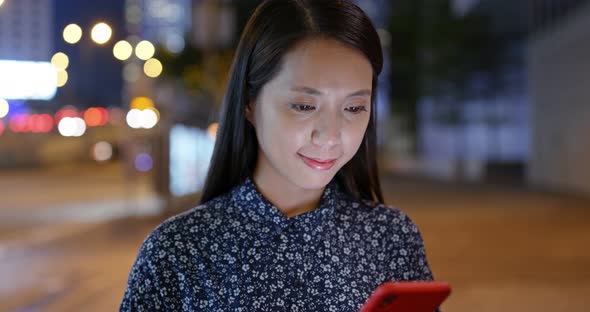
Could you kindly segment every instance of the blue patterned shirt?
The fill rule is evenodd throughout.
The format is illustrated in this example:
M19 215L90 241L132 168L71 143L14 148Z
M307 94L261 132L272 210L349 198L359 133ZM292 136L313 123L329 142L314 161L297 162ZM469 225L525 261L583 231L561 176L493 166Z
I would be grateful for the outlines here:
M422 239L417 228L408 216L398 209L381 204L373 208L346 195L333 180L325 189L317 209L288 218L261 195L250 178L236 187L229 192L188 211L170 218L157 227L144 241L130 273L126 290L119 311L358 311L376 287L385 281L432 280L432 275L427 262Z

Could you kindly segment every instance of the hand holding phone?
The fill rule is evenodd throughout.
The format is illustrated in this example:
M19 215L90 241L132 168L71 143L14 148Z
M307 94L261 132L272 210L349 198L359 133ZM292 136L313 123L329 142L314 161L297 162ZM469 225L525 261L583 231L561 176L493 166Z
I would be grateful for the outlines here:
M434 312L450 294L451 288L449 284L445 282L425 281L413 281L409 282L387 282L382 284L374 291L360 311L361 312Z

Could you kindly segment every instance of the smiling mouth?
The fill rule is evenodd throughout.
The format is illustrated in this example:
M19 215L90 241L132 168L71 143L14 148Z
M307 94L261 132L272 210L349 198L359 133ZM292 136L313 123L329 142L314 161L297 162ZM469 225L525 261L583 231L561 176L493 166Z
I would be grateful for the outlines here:
M331 169L335 163L337 159L320 159L308 157L298 153L298 154L305 164L309 166L311 168L316 170L320 170L322 171Z

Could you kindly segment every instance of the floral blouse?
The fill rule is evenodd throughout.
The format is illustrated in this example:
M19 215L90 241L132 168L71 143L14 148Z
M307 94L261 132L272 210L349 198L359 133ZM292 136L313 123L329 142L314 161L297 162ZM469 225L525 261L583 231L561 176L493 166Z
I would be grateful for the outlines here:
M416 226L408 216L398 209L381 204L373 208L346 195L333 180L325 189L317 209L288 218L261 195L249 178L229 192L188 211L170 218L161 224L145 239L130 273L126 290L119 311L358 311L378 285L386 281L433 280L427 261L422 239Z

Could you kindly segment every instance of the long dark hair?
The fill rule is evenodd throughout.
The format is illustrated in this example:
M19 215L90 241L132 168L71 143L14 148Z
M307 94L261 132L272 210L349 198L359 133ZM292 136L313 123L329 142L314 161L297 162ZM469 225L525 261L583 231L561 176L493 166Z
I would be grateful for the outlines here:
M371 104L371 114L364 138L357 152L350 161L339 170L335 177L346 193L357 199L369 200L376 203L383 203L383 199L378 174L376 158L376 108L377 80L382 68L383 57L379 37L369 18L359 7L347 0L268 0L261 3L250 18L240 39L230 72L213 154L201 199L201 204L227 192L253 174L257 159L258 143L254 127L245 119L245 106L257 97L262 87L279 72L283 55L301 40L311 38L324 38L337 40L363 53L370 63L373 70Z

